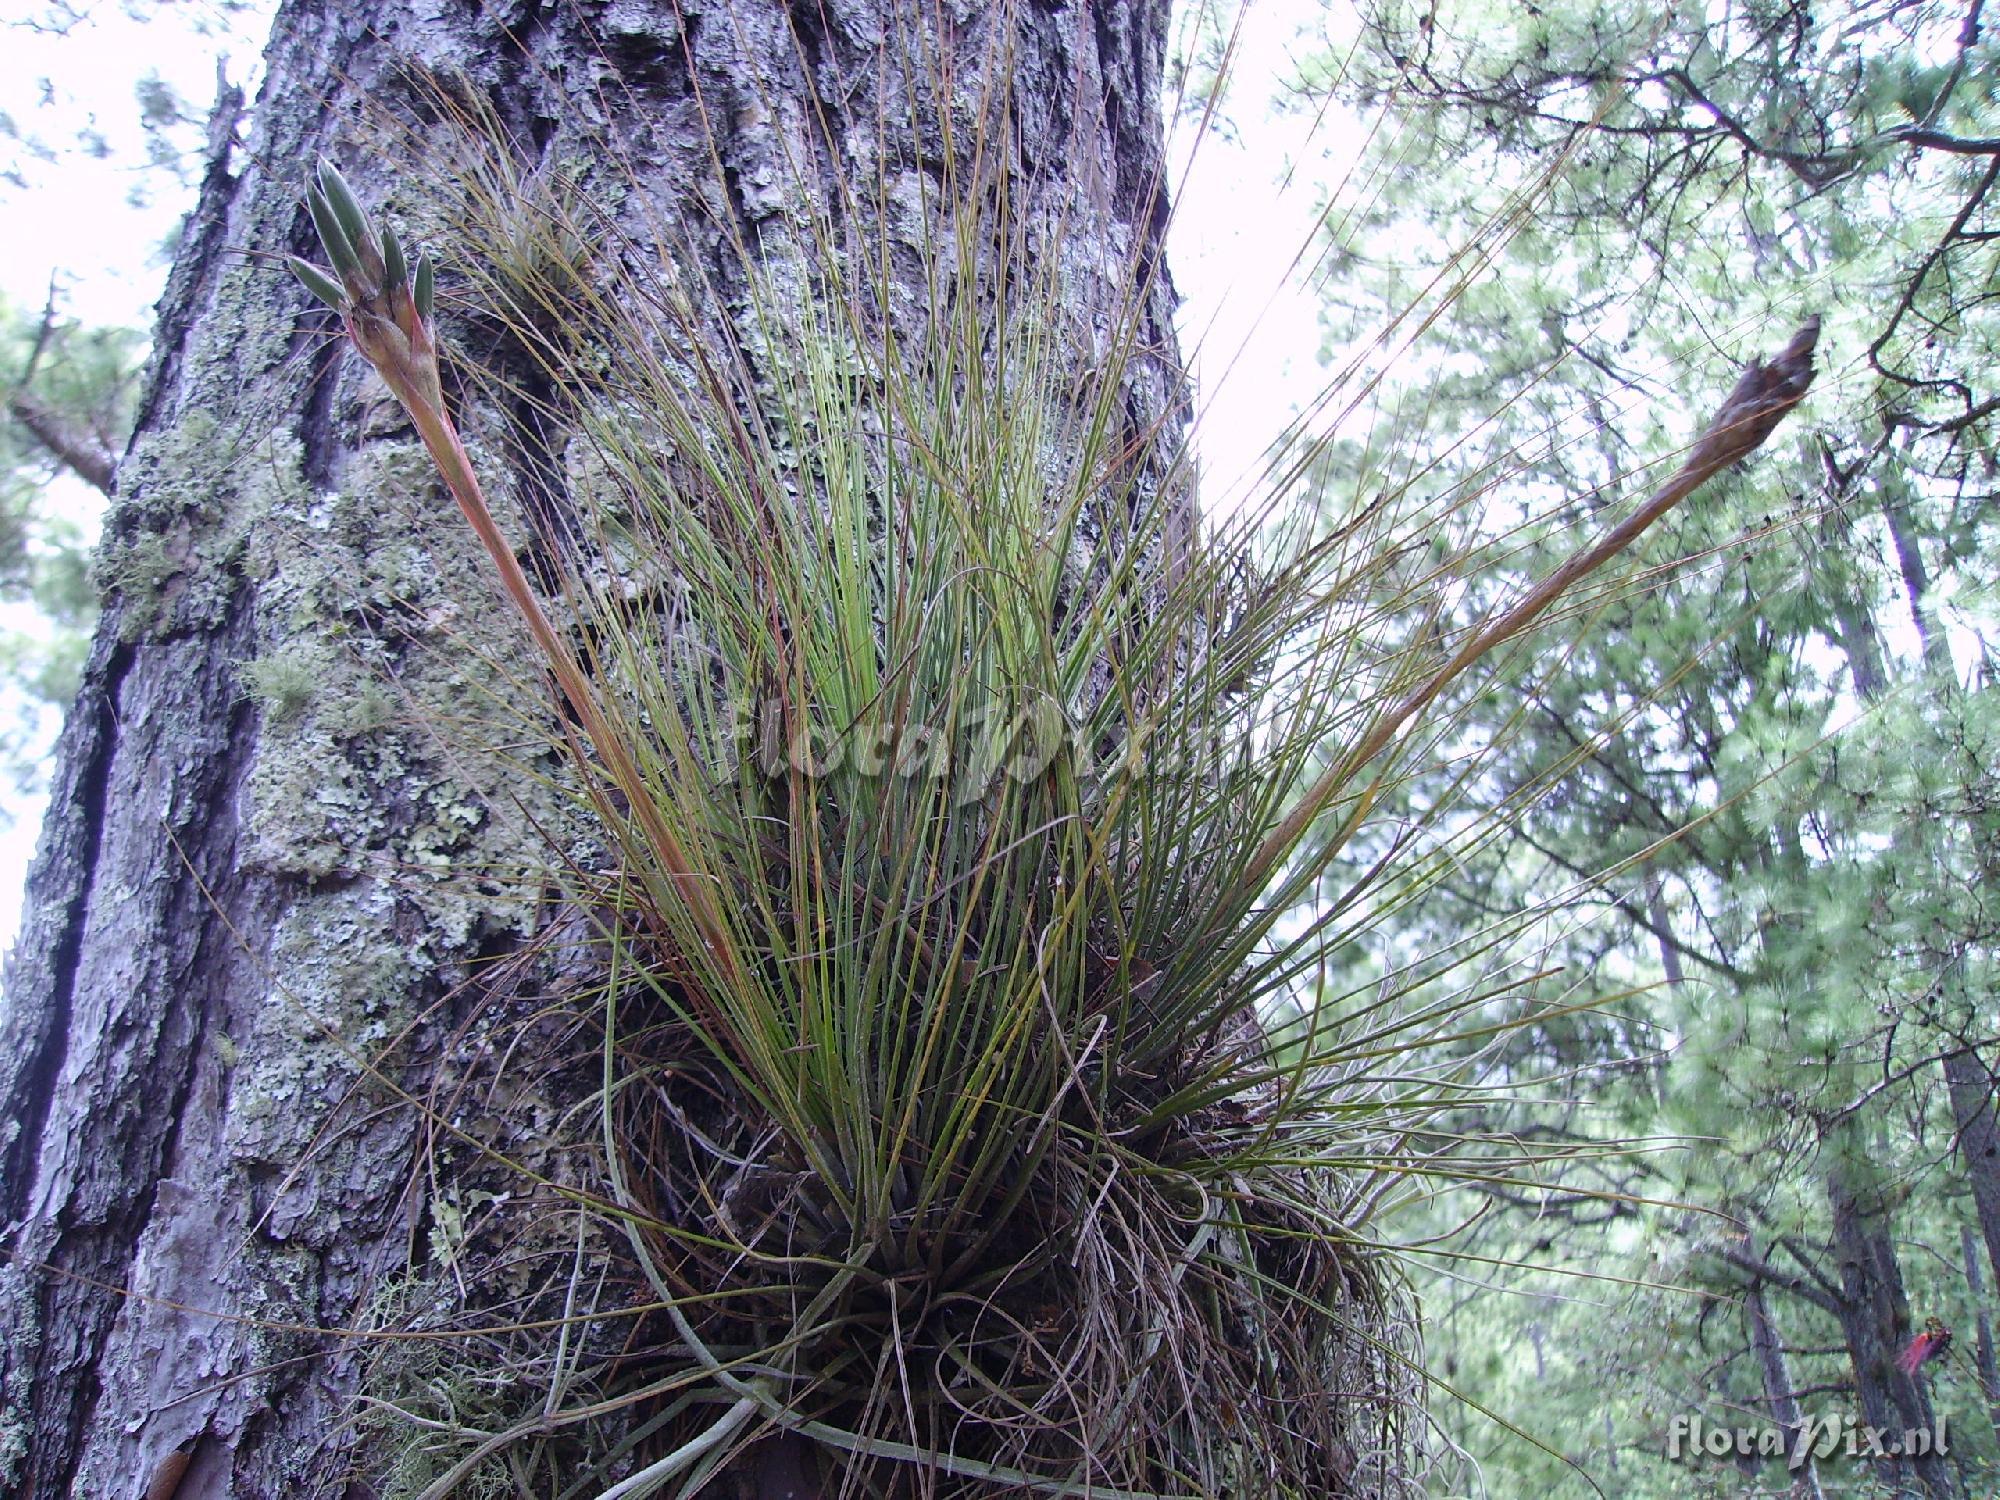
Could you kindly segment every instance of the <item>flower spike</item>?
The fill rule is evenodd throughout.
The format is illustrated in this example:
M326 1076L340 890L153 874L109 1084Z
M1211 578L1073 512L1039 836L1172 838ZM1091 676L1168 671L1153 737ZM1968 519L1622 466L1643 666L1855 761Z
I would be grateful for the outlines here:
M441 414L443 410L436 346L429 322L433 274L428 256L419 255L414 286L407 254L394 230L385 227L380 237L346 181L324 157L306 194L307 205L332 267L332 276L307 262L288 257L293 272L316 298L340 314L352 343L377 370L406 407Z
M649 795L616 723L607 717L591 681L547 617L508 542L497 526L442 396L438 352L431 324L435 271L428 253L418 253L413 272L398 236L386 227L379 239L360 203L333 164L322 157L305 199L338 281L307 261L286 257L294 273L313 294L341 315L348 338L400 402L536 640L584 732L646 831L647 837L680 882L693 922L726 974L738 967L725 921L678 839Z

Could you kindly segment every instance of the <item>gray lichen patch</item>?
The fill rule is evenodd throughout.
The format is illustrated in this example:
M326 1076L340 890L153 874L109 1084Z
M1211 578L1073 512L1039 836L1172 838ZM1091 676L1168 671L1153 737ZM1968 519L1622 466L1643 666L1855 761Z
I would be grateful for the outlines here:
M127 639L220 629L240 588L260 570L250 542L299 509L306 492L301 475L302 454L297 438L287 430L250 439L241 427L226 429L198 410L171 427L141 438L120 466L121 499L108 520L94 569L101 592L122 599L122 628ZM257 549L267 568L269 545Z
M7 1353L8 1399L0 1404L0 1481L7 1481L17 1474L32 1438L32 1370L42 1338L40 1324L26 1323L20 1326L18 1341ZM12 1304L35 1296L40 1274L11 1259L0 1263L0 1299Z
M228 1142L231 1155L239 1161L292 1167L313 1144L310 1133L350 1091L379 1104L379 1089L370 1086L369 1069L392 1064L385 1051L407 1023L404 1008L415 971L427 957L393 938L397 893L388 883L368 881L305 896L280 920L270 956L273 993L248 1021L238 1041L238 1064L232 1071ZM339 1180L316 1173L316 1183Z
M549 859L532 828L562 826L561 807L541 806L532 822L519 816L521 799L535 797L539 779L521 775L521 761L536 761L535 735L546 734L547 699L519 628L487 578L490 568L419 444L404 438L369 443L340 460L341 488L311 496L249 545L259 574L258 654L239 674L265 715L248 789L247 858L267 872L315 881L356 876L366 871L475 875ZM442 883L422 882L417 905L460 936L487 921L518 928L520 913L495 909L479 917L448 911Z
M280 265L243 259L227 265L218 273L211 306L204 317L210 327L230 330L227 338L195 339L182 377L184 388L221 410L241 409L243 390L279 369L292 355L292 341L297 327L296 302L292 299L289 273ZM284 230L273 223L271 237L249 243L277 243ZM270 204L274 219L284 213L282 204ZM274 285L282 290L273 296Z

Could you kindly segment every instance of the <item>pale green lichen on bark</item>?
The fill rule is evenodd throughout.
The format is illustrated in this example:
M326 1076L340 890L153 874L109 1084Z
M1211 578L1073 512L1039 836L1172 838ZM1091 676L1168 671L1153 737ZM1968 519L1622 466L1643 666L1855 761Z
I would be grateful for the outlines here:
M293 358L292 342L297 330L295 306L289 296L272 294L274 277L266 264L243 259L227 266L218 277L213 306L203 314L203 322L228 333L228 337L199 341L192 349L183 377L183 410L208 406L224 411L241 410L243 393ZM281 243L290 226L277 221L279 214L289 219L290 207L280 199L267 204L268 223L246 226L244 244Z
M244 663L239 672L247 690L263 709L270 723L292 718L303 712L318 694L330 664L327 654L310 646L291 646L274 654Z
M219 624L240 581L235 572L251 525L299 498L301 451L294 432L278 425L276 414L243 410L243 392L286 361L296 322L288 299L270 295L270 278L260 267L240 263L223 270L203 322L228 335L191 341L177 394L177 419L141 435L119 466L119 497L109 518L95 569L101 592L122 598L121 633L127 641ZM228 425L218 422L216 411L242 414Z
M252 546L260 576L260 657L243 675L267 709L251 779L250 858L267 871L313 879L355 874L378 862L446 871L518 866L523 854L521 826L490 827L496 797L511 813L520 776L485 748L519 739L519 722L489 684L511 673L535 680L507 618L467 601L465 583L480 580L477 560L419 445L400 438L370 442L345 458L338 488L298 505L287 527L260 530ZM428 889L419 902L460 933L478 924L474 917L435 909L463 904L442 889ZM511 928L523 919L511 910L491 913Z
M466 597L484 582L477 560L420 447L397 435L363 443L340 459L338 488L300 498L280 525L260 528L251 542L251 569L259 576L257 656L240 675L263 709L244 805L243 865L302 885L272 933L267 959L274 993L232 1043L230 1150L238 1160L291 1167L305 1148L321 1153L311 1176L321 1184L347 1180L340 1153L362 1149L339 1138L311 1139L337 1109L406 1107L389 1080L402 1074L408 1030L450 976L431 974L486 934L532 931L542 882L522 876L551 858L533 824L560 830L571 821L558 796L491 747L520 739L517 712L493 687L510 673L534 682L509 617ZM339 1206L316 1198L309 1209L315 1241L338 1228ZM283 1201L265 1218L264 1233L280 1239L303 1232Z
M408 1020L402 1013L416 959L393 944L389 931L396 899L394 891L375 881L307 895L286 912L274 937L268 961L279 993L258 1011L249 1033L237 1040L238 1059L231 1081L234 1106L229 1123L230 1150L238 1160L293 1165L301 1119L322 1119L363 1073L357 1059L373 1059Z
M121 500L108 520L94 568L101 592L118 600L121 635L128 641L222 627L248 571L255 572L252 539L296 511L306 489L300 476L302 449L295 435L285 430L253 441L196 410L168 429L140 438L120 468Z

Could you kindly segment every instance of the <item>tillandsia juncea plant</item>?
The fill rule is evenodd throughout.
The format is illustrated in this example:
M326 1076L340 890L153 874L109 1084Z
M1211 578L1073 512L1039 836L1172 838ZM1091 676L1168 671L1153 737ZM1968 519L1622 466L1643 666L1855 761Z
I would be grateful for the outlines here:
M923 309L901 322L868 258L825 213L788 208L744 294L756 359L710 341L688 288L616 252L576 275L591 244L624 248L608 215L494 172L469 174L458 297L503 330L512 367L467 372L566 428L592 556L566 555L553 618L495 519L443 395L430 263L374 227L338 171L322 163L307 198L333 272L293 267L395 394L526 623L568 723L541 723L529 683L508 686L520 720L567 751L613 868L568 871L592 927L600 1059L592 1098L604 1179L572 1197L579 1238L622 1239L635 1274L619 1303L597 1283L608 1339L569 1288L542 1347L508 1370L457 1369L459 1383L543 1382L514 1420L470 1424L406 1391L377 1398L416 1419L399 1440L435 1460L409 1492L439 1500L502 1464L533 1494L692 1494L728 1475L750 1493L1159 1496L1408 1494L1422 1486L1421 1368L1406 1291L1375 1227L1388 1200L1455 1170L1411 1144L1466 1085L1465 1053L1431 1067L1424 1044L1498 1029L1488 1005L1517 980L1482 974L1441 996L1391 984L1349 994L1326 975L1328 939L1362 929L1375 888L1362 881L1286 931L1430 704L1697 486L1756 447L1806 390L1814 330L1749 372L1672 479L1630 518L1431 664L1368 680L1354 611L1394 547L1376 522L1292 538L1246 568L1263 514L1204 533L1185 524L1186 463L1173 434L1121 425L1145 267L1090 361L1063 346L1061 265L1019 255L996 172L955 182Z

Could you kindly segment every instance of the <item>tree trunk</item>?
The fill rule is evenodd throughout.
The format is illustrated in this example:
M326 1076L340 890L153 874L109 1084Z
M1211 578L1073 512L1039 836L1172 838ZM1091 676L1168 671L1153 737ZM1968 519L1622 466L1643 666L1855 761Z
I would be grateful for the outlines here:
M1745 1289L1744 1307L1751 1349L1756 1358L1772 1422L1784 1433L1787 1455L1801 1451L1799 1437L1805 1422L1793 1386L1781 1336L1768 1303L1762 1281L1752 1279ZM1789 1492L1793 1500L1823 1500L1814 1458L1807 1452L1801 1465L1792 1475ZM1753 1254L1761 1254L1754 1242L1746 1248Z
M1904 1432L1934 1427L1932 1408L1921 1384L1898 1367L1895 1360L1913 1333L1894 1242L1892 1220L1878 1186L1853 1158L1837 1155L1826 1174L1833 1243L1842 1289L1839 1318L1850 1355L1861 1421L1896 1438ZM1914 1479L1925 1495L1946 1496L1955 1492L1945 1460L1929 1453L1913 1459L1890 1457L1879 1463L1885 1478L1901 1486Z
M919 219L937 212L938 164L999 140L1027 256L1060 253L1077 360L1115 316L1126 263L1156 260L1165 219L1160 110L1165 0L1093 0L1010 8L852 0L815 4L399 7L393 0L292 0L277 16L249 149L215 160L162 306L155 365L103 548L109 598L61 757L0 1028L0 1495L140 1496L188 1459L177 1497L351 1492L352 1411L365 1351L323 1330L354 1325L464 1209L425 1171L425 1129L409 1106L469 1044L458 1029L501 985L495 964L545 921L538 894L501 872L548 864L544 838L567 827L555 797L462 746L511 733L468 678L506 670L540 681L494 600L482 563L386 393L264 252L311 250L303 173L319 152L338 157L363 195L424 221L425 171L384 158L382 120L426 130L425 76L452 79L505 127L522 176L622 157L625 230L641 250L663 212L728 318L742 243L775 254L763 234L778 194L867 181ZM561 475L470 394L462 418L516 539L560 534ZM1123 417L1134 431L1177 420L1179 375L1165 275L1154 274L1138 316L1152 353L1136 365ZM884 213L890 275L921 306L926 228ZM1012 69L1003 129L966 131L1002 55ZM452 748L424 727L426 715L450 716ZM445 298L444 343L468 336Z
M1968 1048L1946 1054L1942 1064L1957 1133L1959 1149L1995 1282L2000 1285L2000 1128L1996 1128L1993 1075L1975 1052Z

